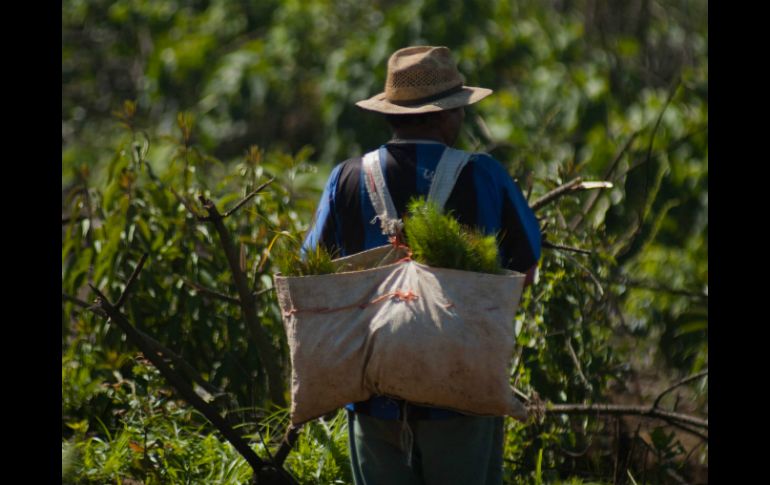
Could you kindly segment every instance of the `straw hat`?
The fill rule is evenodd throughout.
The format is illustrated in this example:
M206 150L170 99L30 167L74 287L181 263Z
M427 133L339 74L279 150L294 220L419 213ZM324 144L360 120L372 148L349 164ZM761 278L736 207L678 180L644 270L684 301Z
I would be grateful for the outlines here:
M389 59L384 92L362 101L357 102L356 105L367 110L388 114L417 114L447 110L475 103L492 93L491 89L464 86L464 77L460 74L450 51L447 47L415 46L397 50Z

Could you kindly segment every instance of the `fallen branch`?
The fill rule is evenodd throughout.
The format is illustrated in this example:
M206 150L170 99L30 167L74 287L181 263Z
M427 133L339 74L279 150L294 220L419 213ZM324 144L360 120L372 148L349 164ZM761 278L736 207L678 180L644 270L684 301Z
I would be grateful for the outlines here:
M667 411L651 406L618 405L610 404L555 404L547 403L544 414L585 414L608 415L636 415L660 419L669 422L676 422L680 424L685 424L708 430L708 421L697 417L685 414Z

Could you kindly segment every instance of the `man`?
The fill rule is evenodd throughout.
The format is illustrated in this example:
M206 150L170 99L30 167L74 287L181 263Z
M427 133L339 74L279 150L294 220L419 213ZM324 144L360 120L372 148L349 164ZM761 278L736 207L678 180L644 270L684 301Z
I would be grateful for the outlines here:
M449 410L420 406L384 396L375 396L367 401L349 404L349 439L353 477L357 485L388 484L502 484L503 418L470 416ZM385 92L356 104L361 108L384 114L393 129L394 138L384 145L388 155L381 163L388 189L399 217L403 216L408 200L414 196L427 196L438 161L446 147L451 147L458 139L464 116L464 108L493 93L488 89L466 86L447 47L414 46L398 50L389 58ZM531 282L540 254L540 231L536 220L520 190L500 163L485 154L473 154L461 172L445 206L462 224L479 227L487 233L497 235L501 258L505 267L527 274L526 284ZM366 190L361 156L338 164L331 173L316 213L315 222L305 241L305 251L321 244L341 257L389 243L387 235L382 233ZM402 421L409 422L407 439Z

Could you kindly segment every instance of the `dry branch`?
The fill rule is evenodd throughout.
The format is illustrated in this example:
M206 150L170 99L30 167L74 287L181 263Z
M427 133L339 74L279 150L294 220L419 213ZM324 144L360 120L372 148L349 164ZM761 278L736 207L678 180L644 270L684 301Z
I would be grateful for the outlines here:
M582 254L590 255L594 252L587 250L573 247L551 243L546 241L542 241L541 246L545 249L552 249L565 251L572 252L576 252Z
M603 181L589 181L583 182L581 177L577 177L571 181L564 184L550 191L535 201L531 206L532 211L536 211L542 208L548 204L569 193L580 190L590 190L608 188L612 188L612 183Z
M549 404L545 407L545 414L585 414L608 415L636 415L660 419L668 422L689 425L708 430L708 421L691 415L667 411L651 406L617 405L611 404Z

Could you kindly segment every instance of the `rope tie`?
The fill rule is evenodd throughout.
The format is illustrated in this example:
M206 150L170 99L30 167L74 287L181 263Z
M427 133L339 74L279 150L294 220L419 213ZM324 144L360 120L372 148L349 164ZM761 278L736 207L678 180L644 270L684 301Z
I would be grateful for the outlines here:
M285 318L298 313L315 313L322 314L335 312L355 308L365 309L368 306L379 303L388 299L395 301L409 302L419 299L419 295L415 294L412 290L396 290L392 292L384 294L370 301L359 304L355 303L350 305L332 308L328 307L324 307L308 309L301 309L293 308L285 312L284 312Z

